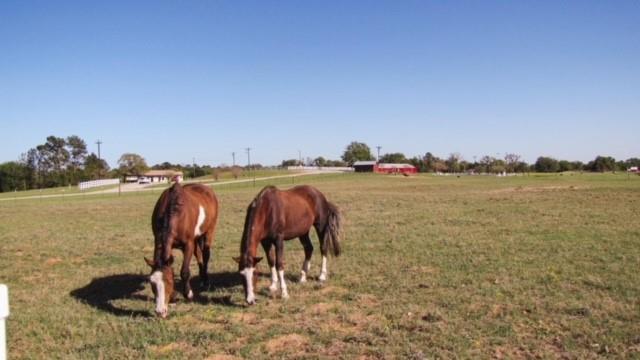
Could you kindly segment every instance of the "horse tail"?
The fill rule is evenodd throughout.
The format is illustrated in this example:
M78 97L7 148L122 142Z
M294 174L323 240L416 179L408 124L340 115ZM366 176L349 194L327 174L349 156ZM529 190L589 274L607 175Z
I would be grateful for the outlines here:
M171 226L173 216L177 216L183 207L184 203L184 188L176 181L169 190L168 195L167 205L164 216L163 223L163 260L167 262L171 256L173 237L170 236L172 231Z
M324 230L323 253L329 251L336 257L341 254L340 238L342 237L342 216L338 208L333 204L327 201L328 209L328 214L326 224Z

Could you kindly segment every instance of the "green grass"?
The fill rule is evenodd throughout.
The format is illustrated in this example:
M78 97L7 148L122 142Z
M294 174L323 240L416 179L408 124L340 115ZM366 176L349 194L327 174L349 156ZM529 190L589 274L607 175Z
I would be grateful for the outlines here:
M16 191L0 193L0 199L8 199L30 197L37 197L44 196L57 195L61 196L70 194L85 193L89 194L89 193L108 189L117 187L117 185L108 185L104 186L96 187L81 191L77 186L72 186L51 188L30 190L22 191Z
M198 301L187 303L180 297L166 321L154 318L152 295L145 279L149 272L142 258L151 255L153 243L149 221L158 192L0 203L0 282L10 285L11 313L8 323L9 358L202 358L217 355L264 358L283 357L453 358L526 357L555 358L640 358L640 226L639 222L640 176L573 174L503 178L489 177L385 176L348 174L273 180L282 188L305 182L316 186L343 210L345 219L344 255L329 261L329 281L321 286L315 279L319 274L319 250L313 256L310 283L296 284L304 254L298 240L287 242L285 259L291 298L287 301L267 296L268 277L259 279L257 306L245 307L235 263L247 204L266 182L238 184L215 187L221 210L209 274L218 286L202 293ZM191 272L197 274L195 260Z
M256 177L265 177L291 174L294 172L284 169L259 169L250 171L243 170L241 174L238 177L238 179L242 179ZM221 171L218 175L218 181L236 180L231 171ZM212 174L207 175L195 178L190 178L186 179L187 182L191 181L206 182L215 182L214 178Z

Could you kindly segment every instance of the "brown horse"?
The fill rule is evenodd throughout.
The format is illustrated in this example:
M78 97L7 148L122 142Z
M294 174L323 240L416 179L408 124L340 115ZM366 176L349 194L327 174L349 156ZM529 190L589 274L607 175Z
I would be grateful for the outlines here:
M180 248L183 252L183 261L181 271L181 278L184 284L183 295L190 301L194 296L189 282L190 276L189 265L195 250L200 276L203 287L208 285L207 267L210 256L210 248L212 244L218 215L218 203L215 194L209 187L198 184L192 184L182 186L176 183L162 193L155 206L152 217L152 229L155 240L153 261L145 258L146 263L152 268L150 279L156 302L156 313L163 318L167 316L168 310L168 303L175 298L172 248Z
M256 196L247 209L244 229L240 248L241 256L235 259L239 265L239 270L243 277L243 282L246 300L248 304L255 304L254 288L255 284L254 271L256 264L262 259L256 257L257 247L261 242L267 257L271 271L271 291L276 291L279 283L282 298L288 298L287 288L284 276L284 241L298 237L304 248L305 258L302 268L300 282L306 282L311 257L313 249L309 234L311 227L315 227L320 243L322 258L322 269L318 280L323 281L327 279L327 255L330 250L334 256L340 255L341 215L336 206L326 200L325 196L318 190L310 186L298 186L283 192L272 186L267 186ZM275 259L271 249L275 245Z

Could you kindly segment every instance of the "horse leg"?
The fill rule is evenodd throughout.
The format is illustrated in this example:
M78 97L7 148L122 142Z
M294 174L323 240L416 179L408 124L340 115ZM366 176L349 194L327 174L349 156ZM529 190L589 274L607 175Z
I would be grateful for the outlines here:
M313 251L313 246L310 238L308 233L299 237L301 243L304 249L305 255L305 259L301 271L301 276L299 281L302 283L306 282L306 278L309 271L310 265L310 261Z
M203 235L197 239L195 249L195 254L199 269L200 283L202 289L206 289L207 282L207 278L206 261L204 258L204 249L205 235Z
M316 228L316 232L318 236L320 243L322 258L322 260L321 273L319 277L319 281L326 281L327 279L327 266L328 244L325 243L325 232L323 231L318 231L318 228Z
M281 292L282 299L288 299L289 297L285 280L284 275L284 238L282 234L279 234L276 239L275 243L276 251L276 265L278 273L279 280Z
M183 294L185 298L189 300L193 299L193 292L189 283L190 277L190 272L189 267L192 256L194 252L194 242L190 242L185 245L184 252L184 257L182 266L181 271L181 278L184 283L184 287Z
M273 242L271 239L265 239L261 242L265 252L271 272L271 284L269 288L270 292L275 292L278 287L278 277L275 265L275 256L272 250Z
M208 289L210 285L208 277L208 265L210 258L210 249L213 237L213 235L208 233L203 236L202 250L203 260L203 265L200 271L201 284L203 288Z

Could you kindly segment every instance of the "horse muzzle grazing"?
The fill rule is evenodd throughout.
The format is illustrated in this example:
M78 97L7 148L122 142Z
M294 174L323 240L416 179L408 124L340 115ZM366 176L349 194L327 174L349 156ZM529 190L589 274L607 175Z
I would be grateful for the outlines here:
M162 318L166 318L168 314L168 303L172 300L174 293L173 270L171 266L171 261L166 266L160 267L152 266L153 263L145 258L147 262L152 268L152 272L149 278L152 290L155 296L156 305L155 310L156 314Z
M248 305L253 305L256 303L254 290L256 283L256 278L254 275L255 268L249 267L245 267L240 273L243 277L243 282L245 293L245 298Z

